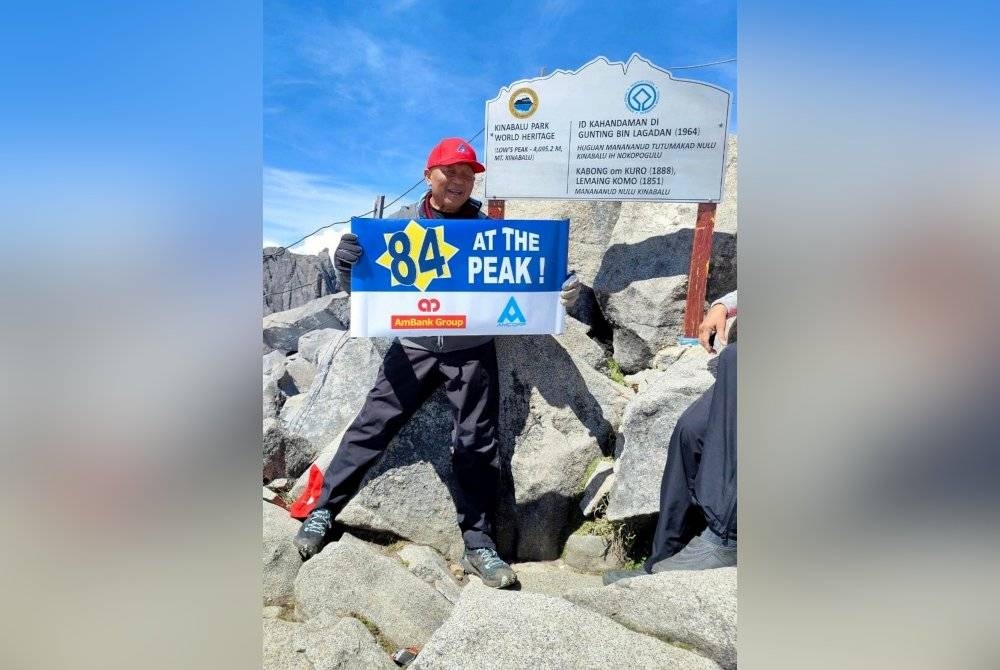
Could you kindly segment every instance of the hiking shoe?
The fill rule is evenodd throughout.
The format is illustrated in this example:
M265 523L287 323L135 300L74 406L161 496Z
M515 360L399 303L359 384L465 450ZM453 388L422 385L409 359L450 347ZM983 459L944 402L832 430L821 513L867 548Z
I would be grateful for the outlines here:
M721 546L699 536L694 538L679 552L652 565L650 570L655 573L673 570L701 570L737 566L737 546Z
M479 548L475 549L467 549L461 563L466 573L478 575L486 586L496 588L504 588L517 582L516 574L507 563L500 558L495 549L489 548Z
M333 526L332 515L329 509L323 508L317 508L312 511L303 523L294 539L293 543L304 561L319 553L325 544L328 535Z
M605 572L602 576L602 581L605 586L616 582L620 580L639 576L643 576L651 574L644 570L638 569L636 570L612 570Z

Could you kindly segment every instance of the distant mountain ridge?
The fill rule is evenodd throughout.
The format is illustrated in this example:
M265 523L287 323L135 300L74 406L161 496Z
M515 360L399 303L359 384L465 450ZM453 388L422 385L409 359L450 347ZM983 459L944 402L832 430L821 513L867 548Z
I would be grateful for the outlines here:
M324 249L315 255L296 254L288 251L281 251L281 247L265 247L263 251L263 315L284 311L303 305L314 299L339 292L339 288L328 250Z

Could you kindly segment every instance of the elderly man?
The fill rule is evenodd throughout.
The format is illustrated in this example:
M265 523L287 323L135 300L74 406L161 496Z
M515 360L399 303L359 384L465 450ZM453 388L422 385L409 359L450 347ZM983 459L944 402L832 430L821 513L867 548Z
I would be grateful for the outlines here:
M476 574L489 586L502 589L518 581L515 572L498 555L493 537L493 519L497 505L500 476L497 423L499 401L497 359L492 335L400 338L392 343L361 411L347 431L326 473L322 491L314 508L293 540L304 560L318 553L331 534L335 517L358 491L364 476L383 455L390 441L435 389L443 384L454 415L452 464L459 493L456 500L457 520L467 549L461 564L469 574ZM388 218L457 219L489 218L480 212L481 203L471 198L476 174L485 171L471 145L460 138L445 138L430 151L424 174L429 189L419 202L403 208ZM364 253L355 234L344 234L333 257L341 288L350 292L352 267ZM572 275L562 286L562 303L568 307L577 301L580 285Z

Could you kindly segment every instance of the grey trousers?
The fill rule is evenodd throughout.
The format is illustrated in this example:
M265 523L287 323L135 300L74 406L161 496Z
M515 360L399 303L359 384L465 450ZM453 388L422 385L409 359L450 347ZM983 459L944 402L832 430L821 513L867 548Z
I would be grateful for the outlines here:
M323 489L316 507L328 507L335 517L357 492L366 474L380 459L392 439L429 396L442 384L452 407L454 420L452 464L458 491L456 505L458 522L467 548L496 547L492 538L500 477L500 466L496 430L499 402L497 359L493 341L468 349L438 353L403 346L397 341L391 345L361 411L346 432L335 456L325 473Z

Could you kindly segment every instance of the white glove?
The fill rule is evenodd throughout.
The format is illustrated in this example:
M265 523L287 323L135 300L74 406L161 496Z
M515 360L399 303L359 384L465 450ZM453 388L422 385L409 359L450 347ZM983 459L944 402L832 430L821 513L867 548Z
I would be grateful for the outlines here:
M575 273L571 271L569 275L564 281L561 288L560 301L567 309L573 307L579 298L582 285L579 281Z

